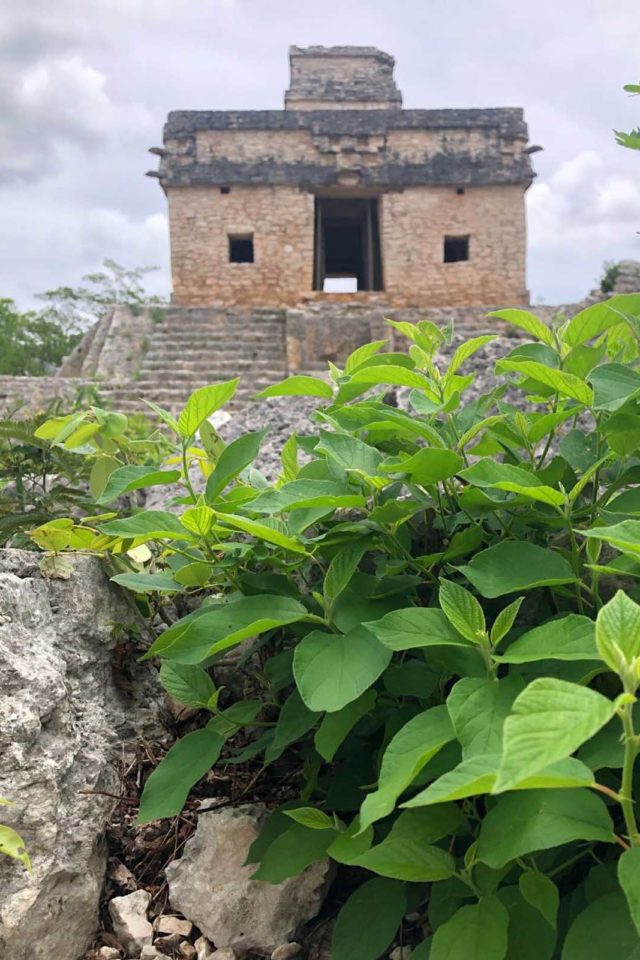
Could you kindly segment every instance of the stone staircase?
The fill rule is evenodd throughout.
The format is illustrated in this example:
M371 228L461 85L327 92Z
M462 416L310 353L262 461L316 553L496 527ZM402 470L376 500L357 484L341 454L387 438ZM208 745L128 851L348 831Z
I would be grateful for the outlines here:
M279 309L254 308L245 310L217 308L175 308L164 309L156 322L151 324L145 350L135 373L129 380L110 379L98 384L99 393L115 409L127 413L144 409L143 399L148 399L175 413L179 411L192 391L205 385L240 377L241 381L231 407L248 400L265 387L286 377L285 313Z

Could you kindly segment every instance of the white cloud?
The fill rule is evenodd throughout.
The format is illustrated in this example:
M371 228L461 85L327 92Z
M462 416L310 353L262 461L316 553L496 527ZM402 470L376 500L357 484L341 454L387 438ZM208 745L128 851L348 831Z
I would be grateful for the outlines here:
M80 144L86 149L96 148L108 137L119 137L135 131L154 130L151 115L143 105L133 102L116 103L107 95L107 77L78 56L42 60L16 72L6 67L0 77L0 179L35 179L50 172L58 158L59 148L64 142Z

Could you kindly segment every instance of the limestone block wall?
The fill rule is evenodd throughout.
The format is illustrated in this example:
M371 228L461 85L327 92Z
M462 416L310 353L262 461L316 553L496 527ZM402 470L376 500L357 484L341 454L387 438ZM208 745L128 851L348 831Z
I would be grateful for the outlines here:
M322 301L325 295L313 292L314 195L300 188L284 185L222 188L210 186L173 187L168 190L174 303L186 306L291 306L311 300ZM463 194L449 186L420 186L384 193L380 197L380 222L384 288L383 301L391 306L462 306L483 303L528 304L525 275L526 236L522 184L465 187ZM470 260L443 263L444 236L469 236ZM229 263L229 236L252 236L254 248L254 263ZM348 294L349 301L371 302L371 295Z
M174 301L180 305L278 306L297 302L303 291L311 292L313 269L314 196L295 187L281 186L235 187L227 194L217 187L181 187L168 190ZM229 236L253 236L254 263L229 263Z
M381 220L384 286L387 301L394 306L457 306L503 303L513 305L527 304L526 275L526 233L522 185L501 185L466 188L462 195L450 187L419 187L383 195L381 202ZM469 236L469 260L443 263L443 245L445 236Z

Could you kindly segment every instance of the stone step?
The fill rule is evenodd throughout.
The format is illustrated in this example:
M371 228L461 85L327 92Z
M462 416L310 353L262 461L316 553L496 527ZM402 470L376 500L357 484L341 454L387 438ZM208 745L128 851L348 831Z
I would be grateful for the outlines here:
M169 376L179 372L198 376L211 371L229 374L236 372L255 370L262 370L267 371L281 369L285 366L283 358L255 358L247 357L228 359L204 357L182 364L172 362L170 358L163 358L142 362L140 369L140 376L147 374L157 374L158 371Z
M284 330L284 324L280 322L274 322L269 320L261 321L239 321L235 318L230 319L222 318L216 318L211 320L195 322L188 320L177 319L172 323L164 322L154 325L152 329L154 333L158 331L164 333L175 331L196 331L211 332L215 331L238 332L261 332L275 334Z
M223 351L240 352L257 349L284 351L285 345L283 337L272 338L254 337L256 338L239 337L231 332L225 335L213 337L206 335L182 334L178 333L161 337L153 337L148 342L149 353L159 348L173 351L177 357L187 355L190 350L197 349L212 351Z
M187 352L163 345L148 350L142 359L142 363L155 362L159 360L171 363L184 364L199 363L203 360L231 362L235 360L245 360L249 361L262 360L271 363L277 363L279 359L284 362L285 352L274 348L254 347L246 349L230 348L222 349L196 348Z

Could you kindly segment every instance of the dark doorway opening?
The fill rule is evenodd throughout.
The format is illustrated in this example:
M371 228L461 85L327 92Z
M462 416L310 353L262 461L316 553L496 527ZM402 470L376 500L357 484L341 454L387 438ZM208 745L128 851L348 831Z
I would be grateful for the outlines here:
M383 289L382 263L377 198L340 198L316 197L315 212L314 290L329 292L346 292Z

